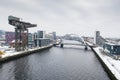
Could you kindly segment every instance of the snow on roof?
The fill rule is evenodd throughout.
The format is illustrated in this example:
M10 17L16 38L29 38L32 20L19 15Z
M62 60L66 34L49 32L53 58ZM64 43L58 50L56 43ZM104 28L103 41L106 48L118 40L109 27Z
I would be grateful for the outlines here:
M15 40L12 40L11 43L15 43ZM22 43L22 41L17 41L20 42Z
M12 41L11 42L11 43L15 43L15 40L14 40Z
M106 42L105 44L111 45L114 46L120 46L120 44L118 44Z

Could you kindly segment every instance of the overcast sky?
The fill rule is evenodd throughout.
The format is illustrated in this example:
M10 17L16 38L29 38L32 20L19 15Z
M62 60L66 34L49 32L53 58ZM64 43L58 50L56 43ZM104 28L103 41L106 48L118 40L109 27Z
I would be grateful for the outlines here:
M31 32L34 32L38 30L44 30L47 32L57 31L57 34L62 35L69 33L71 33L88 36L94 36L94 32L97 30L101 31L101 35L105 37L116 37L120 38L120 0L0 0L0 29L10 31L14 31L14 26L12 26L8 24L8 16L11 15L21 18L22 18L23 21L30 22L38 25L36 26L38 27L30 29Z

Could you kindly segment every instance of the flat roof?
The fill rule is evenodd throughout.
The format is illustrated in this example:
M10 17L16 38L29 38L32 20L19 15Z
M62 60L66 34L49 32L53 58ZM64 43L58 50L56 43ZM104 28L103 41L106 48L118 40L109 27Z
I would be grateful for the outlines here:
M107 42L104 44L106 44L114 46L120 46L120 44L116 44Z

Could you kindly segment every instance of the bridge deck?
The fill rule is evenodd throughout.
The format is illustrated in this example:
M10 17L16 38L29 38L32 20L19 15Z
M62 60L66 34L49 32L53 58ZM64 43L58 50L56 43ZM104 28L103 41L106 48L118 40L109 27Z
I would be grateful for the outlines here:
M85 46L85 44L81 44L69 43L61 43L64 45L76 45Z
M83 46L87 46L94 47L94 45L87 42L83 44L71 43L62 43L60 44L67 45L72 45Z

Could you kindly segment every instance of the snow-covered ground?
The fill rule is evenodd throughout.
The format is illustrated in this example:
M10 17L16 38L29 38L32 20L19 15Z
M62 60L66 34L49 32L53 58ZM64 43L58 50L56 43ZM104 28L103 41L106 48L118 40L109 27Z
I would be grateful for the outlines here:
M0 55L2 59L3 58L7 56L11 56L17 54L18 54L18 53L14 51L14 48L10 48L7 46L0 46L0 51L5 54Z
M111 71L115 76L118 80L120 80L120 60L116 60L111 57L107 56L106 54L101 52L101 49L103 48L99 47L95 47L97 48L93 48L96 52L98 55L103 61Z
M3 51L11 49L8 47L10 46L0 46L0 51Z
M32 49L30 49L23 51L17 52L13 49L15 48L2 47L0 47L0 51L3 52L5 53L1 55L0 54L0 58L4 58L12 56L15 56L19 54L23 54L27 52L34 51L40 49L42 49L53 45L51 43L50 45L41 47L37 47Z

